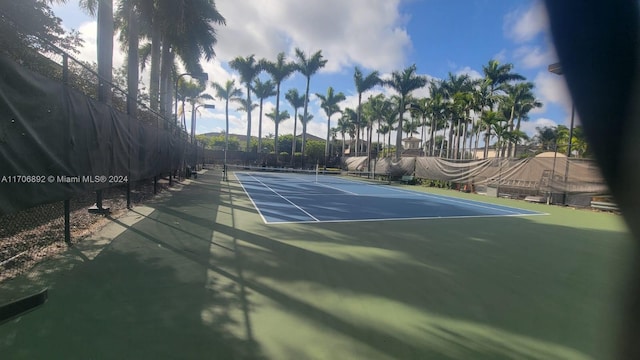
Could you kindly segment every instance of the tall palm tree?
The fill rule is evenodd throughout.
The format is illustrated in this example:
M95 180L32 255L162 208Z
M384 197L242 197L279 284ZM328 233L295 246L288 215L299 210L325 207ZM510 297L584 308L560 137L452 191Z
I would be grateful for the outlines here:
M320 49L308 58L304 52L298 48L295 49L295 54L298 60L296 66L298 71L305 76L306 80L305 103L303 113L303 119L310 121L308 114L308 106L310 87L310 77L326 65L327 61L323 57ZM306 138L306 126L303 126L302 143L302 152L304 153Z
M282 52L278 54L275 62L271 62L264 59L260 61L260 67L264 70L271 75L276 87L276 102L275 115L279 117L280 111L279 103L280 95L280 87L282 82L287 78L292 75L296 68L294 64L286 61L284 52Z
M497 60L493 59L488 62L487 66L483 66L484 79L488 82L490 101L489 107L492 111L496 110L497 93L501 91L507 83L519 80L526 80L522 75L512 72L514 65L509 63L501 65ZM484 157L486 158L488 154L489 141L491 134L491 125L486 124Z
M179 59L187 72L193 74L202 73L201 59L208 61L215 57L214 45L218 42L214 25L225 25L225 19L217 10L213 1L207 0L177 1L167 0L158 0L159 21L161 28L161 37L162 45L160 55L161 59L160 74L160 111L170 114L173 85L178 75L174 62Z
M255 55L252 55L245 57L238 56L229 62L229 66L238 72L240 75L241 82L246 85L246 103L251 104L251 85L262 69L260 62L255 59ZM250 149L251 131L251 111L247 111L247 141L246 147L248 153Z
M368 124L368 144L367 153L369 160L371 156L371 149L373 126L374 122L377 123L377 127L380 128L387 112L391 111L391 103L385 98L384 94L377 94L376 96L370 97L363 107L363 111L366 115L364 116L369 119ZM380 144L380 132L378 132L378 136L377 143Z
M458 157L458 147L460 136L460 131L463 119L466 124L466 114L472 103L472 83L468 75L464 74L460 75L449 73L447 79L441 85L443 92L444 98L450 100L450 119L449 136L447 150L447 155L448 159L452 154L454 159ZM453 139L455 130L456 140Z
M182 114L184 130L186 131L186 110L183 103L188 102L191 106L191 119L190 123L191 127L190 136L190 141L193 143L195 139L195 107L202 100L213 100L212 96L204 92L206 88L206 84L203 82L195 81L187 81L184 80L179 83L179 96L182 100L183 104L182 109Z
M388 152L388 156L390 156L391 144L391 132L397 129L399 130L401 129L394 126L398 121L400 111L397 110L395 105L396 104L392 105L393 110L385 113L384 122L384 126L388 127L388 141L387 146ZM402 131L397 131L400 132Z
M214 82L213 86L216 91L216 96L220 99L225 101L225 122L226 126L225 135L225 151L228 151L229 122L229 101L236 101L242 94L242 89L235 87L235 80L227 80L224 85Z
M416 75L416 66L415 64L401 71L394 71L391 75L391 79L384 82L384 84L395 90L399 95L398 122L398 129L396 139L396 159L399 160L401 156L402 150L401 141L402 143L402 130L403 116L406 109L406 101L408 96L415 90L424 87L427 82L427 77Z
M127 113L135 118L137 109L139 66L139 38L140 28L139 24L142 19L138 4L133 1L121 1L115 14L114 26L120 31L120 39L123 51L126 47L127 65Z
M338 104L346 99L345 95L341 92L335 93L333 87L328 87L326 95L316 93L316 96L320 99L321 103L321 107L324 111L327 117L327 137L325 147L325 166L328 159L329 153L330 132L331 126L331 117L333 114L341 112Z
M478 150L480 134L484 129L486 133L487 125L482 122L484 111L490 111L494 103L497 99L497 96L491 92L491 80L484 78L478 81L476 89L473 93L474 100L473 101L474 106L473 109L479 116L478 122L475 127L475 144L474 148ZM485 138L485 143L490 142L490 138Z
M262 150L262 123L263 105L263 101L268 98L277 94L275 84L270 80L263 82L258 78L254 79L254 84L253 89L256 96L260 101L259 104L259 119L258 146L257 151L260 153Z
M371 89L375 86L381 84L381 80L378 71L372 71L369 75L364 76L361 70L356 66L354 70L354 81L357 93L358 93L358 101L357 114L358 118L357 123L359 124L361 123L362 103L362 94L366 91ZM359 147L358 144L360 133L359 126L356 130L357 133L356 138L356 156L358 156Z
M519 132L522 120L528 119L527 114L534 108L541 107L542 103L537 100L533 92L534 84L530 82L523 82L510 85L505 89L512 104L509 120L509 131L516 133ZM511 142L509 142L507 153L511 156L515 157L516 151L515 145ZM513 124L515 120L517 120L517 124Z
M292 149L291 153L292 155L291 160L291 164L293 167L294 156L296 152L297 142L296 140L298 116L298 109L303 107L305 102L305 97L300 95L297 89L293 88L286 93L285 97L293 109L294 110L294 114L293 118L294 122L293 132Z
M275 126L274 149L276 156L276 163L278 163L279 155L279 145L278 141L279 133L279 124L283 121L290 118L290 115L286 109L279 114L275 114L273 111L266 114L264 114L274 122Z
M347 117L343 115L342 117L338 119L338 122L337 127L339 132L340 132L342 139L342 148L341 157L345 156L344 155L345 149L345 134L350 132L352 125L348 118Z
M302 149L301 151L303 155L303 159L305 155L306 155L304 151L304 142L305 142L308 123L313 120L314 116L311 114L307 114L307 116L304 116L304 114L298 114L298 119L302 125L302 132L303 136Z
M111 102L111 83L113 78L112 74L113 54L114 21L113 0L78 0L79 6L87 13L91 16L97 16L97 63L99 79L98 80L98 100L110 104ZM66 3L66 0L60 0L59 3Z

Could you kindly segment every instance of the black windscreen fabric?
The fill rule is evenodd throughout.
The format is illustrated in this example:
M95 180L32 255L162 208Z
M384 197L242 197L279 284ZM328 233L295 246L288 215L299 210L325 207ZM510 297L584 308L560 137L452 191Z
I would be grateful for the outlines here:
M128 177L132 182L179 169L187 155L194 154L192 145L187 144L184 136L139 121L58 82L28 70L4 56L0 56L0 215L8 214L37 205L71 198L77 193L96 190L116 185L108 181L113 177ZM107 177L107 182L95 181L99 176ZM196 159L192 155L185 163L191 163Z

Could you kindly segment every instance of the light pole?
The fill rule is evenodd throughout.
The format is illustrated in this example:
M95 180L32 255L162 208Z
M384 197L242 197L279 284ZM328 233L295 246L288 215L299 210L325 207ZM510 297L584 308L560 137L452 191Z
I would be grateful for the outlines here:
M206 109L215 109L215 105L211 104L202 104L195 107L194 112L195 113L193 117L194 120L191 125L191 141L193 144L195 137L196 120L197 114L197 110L202 107Z
M568 190L567 188L569 167L570 165L569 158L571 157L572 145L572 141L574 126L575 110L575 106L572 101L571 117L570 122L569 134L569 138L567 148L567 155L565 170L564 181L564 185L563 204L567 205ZM557 75L563 75L562 67L560 63L555 63L548 66L548 71L549 71Z
M184 76L190 76L199 80L208 81L208 74L203 72L204 73L184 73L180 74L176 77L174 91L175 98L174 115L174 122L173 126L176 126L178 122L178 91L179 79ZM169 157L170 165L170 184L172 183L173 171L171 160L171 156Z
M203 104L196 106L194 110L193 120L191 126L191 143L194 148L194 171L197 170L197 162L198 164L197 157L197 147L195 139L195 132L196 126L197 110L202 107L206 109L215 109L215 105L211 104Z

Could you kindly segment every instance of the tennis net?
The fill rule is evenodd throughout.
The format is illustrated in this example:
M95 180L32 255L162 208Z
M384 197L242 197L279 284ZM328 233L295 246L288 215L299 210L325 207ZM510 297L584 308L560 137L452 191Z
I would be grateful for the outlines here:
M270 167L251 166L227 165L226 168L228 180L233 181L241 177L241 182L269 182L310 183L333 184L360 184L364 183L373 184L388 184L388 180L379 177L375 178L366 173L356 171L352 172L343 171L339 169L326 169L318 167L311 169L278 168Z

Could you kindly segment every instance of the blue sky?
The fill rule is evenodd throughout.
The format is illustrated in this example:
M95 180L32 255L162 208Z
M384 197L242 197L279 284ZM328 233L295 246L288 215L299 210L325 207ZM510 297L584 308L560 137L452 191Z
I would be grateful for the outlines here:
M297 46L309 54L321 49L328 62L326 67L311 80L311 93L325 93L329 85L348 96L342 106L355 107L357 99L353 82L353 67L358 65L367 73L374 69L386 74L415 63L419 73L435 78L445 78L449 72L481 76L483 67L491 58L514 64L515 70L534 83L537 97L545 106L530 113L530 121L522 126L530 135L535 133L535 127L568 123L571 103L562 77L549 73L546 67L557 60L549 35L546 12L540 1L529 0L310 0L302 2L295 0L217 0L216 5L227 21L227 26L218 28L219 41L216 47L217 58L203 65L211 80L222 83L231 78L238 80L238 76L226 63L235 57L255 54L257 58L275 59L278 52L285 52L293 61L293 51ZM75 0L65 5L55 5L54 12L63 19L64 27L81 30L86 46L78 57L95 62L95 20L80 11ZM197 133L224 130L224 104L214 100L217 110L202 111L198 114ZM326 118L312 97L309 110L315 117L308 129L310 133L322 137L326 135ZM282 83L281 107L293 113L284 99L284 93L293 86L304 92L304 78L298 74ZM230 120L230 133L246 134L246 114L233 111ZM280 126L280 134L292 133L293 120L286 120ZM274 127L270 120L263 118L263 134L273 133ZM115 49L114 66L121 65L126 57ZM258 109L253 114L252 134L257 135ZM377 88L364 96L382 92L391 95L391 89ZM265 103L266 112L275 107L275 97ZM427 96L425 89L414 94Z

